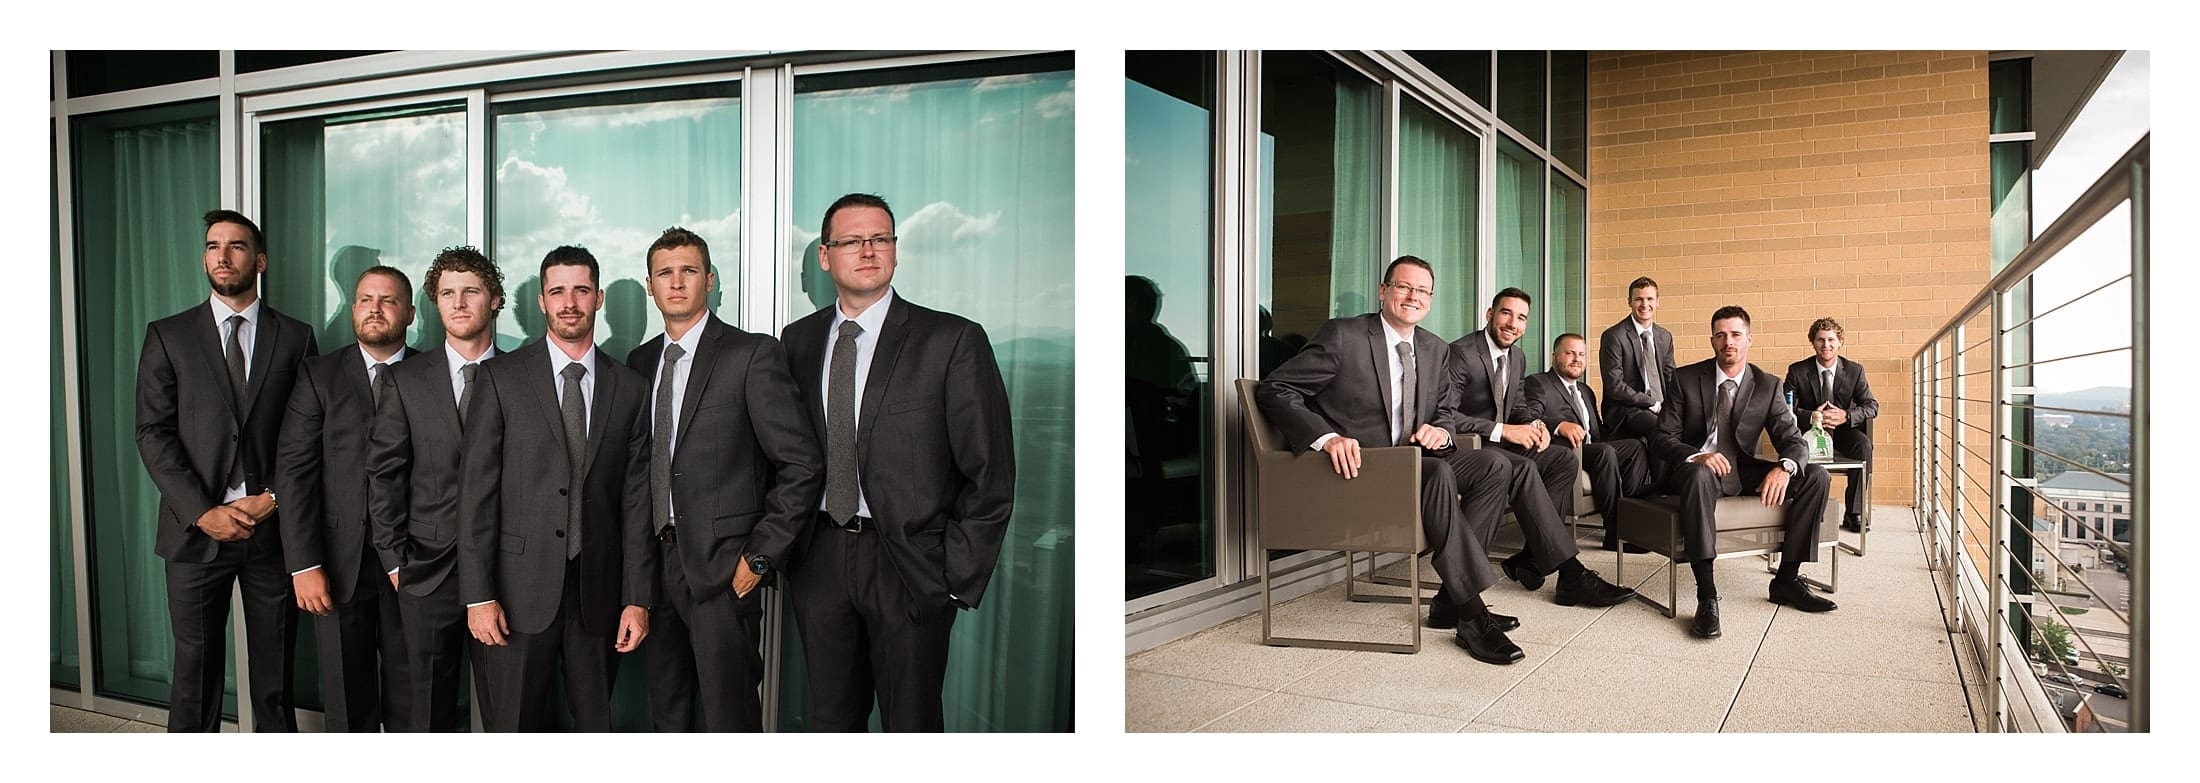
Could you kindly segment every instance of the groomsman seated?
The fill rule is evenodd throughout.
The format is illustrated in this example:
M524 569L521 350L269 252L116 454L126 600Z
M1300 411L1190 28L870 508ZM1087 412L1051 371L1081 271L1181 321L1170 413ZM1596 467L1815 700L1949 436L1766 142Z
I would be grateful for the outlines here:
M1832 440L1837 454L1862 460L1870 473L1873 447L1869 424L1880 411L1860 363L1839 356L1844 334L1842 326L1831 317L1817 319L1809 329L1814 355L1787 366L1786 386L1794 392L1794 408L1800 425L1807 425L1810 412L1821 412L1824 427ZM1848 484L1842 529L1854 532L1863 532L1868 501L1865 492L1867 481L1853 481Z
M1590 495L1605 526L1602 548L1618 551L1617 505L1622 497L1638 496L1651 487L1646 444L1639 438L1607 438L1594 391L1582 382L1587 369L1587 341L1581 334L1565 333L1554 341L1549 370L1526 377L1523 397L1509 415L1513 423L1541 423L1552 434L1551 445L1576 450L1590 480ZM1629 544L1628 552L1647 551Z

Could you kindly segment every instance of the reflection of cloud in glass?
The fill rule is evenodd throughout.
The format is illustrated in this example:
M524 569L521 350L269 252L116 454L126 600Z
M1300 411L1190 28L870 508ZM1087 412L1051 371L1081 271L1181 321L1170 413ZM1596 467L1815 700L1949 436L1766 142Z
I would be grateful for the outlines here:
M465 120L461 112L448 112L330 125L322 129L323 259L333 259L339 248L350 246L378 248L380 261L407 271L418 285L420 272L439 249L463 242L467 232ZM324 288L329 302L346 301L352 280L330 280Z
M2051 224L2150 128L2150 57L2147 51L2127 51L2078 114L2034 176L2034 233ZM2044 312L2131 272L2128 204L2109 213L2035 273L2034 313ZM2034 359L2051 359L2131 345L2131 288L2128 279L2079 300L2033 324ZM2127 350L2039 365L2033 382L2044 391L2068 391L2100 386L2129 386L2131 356Z

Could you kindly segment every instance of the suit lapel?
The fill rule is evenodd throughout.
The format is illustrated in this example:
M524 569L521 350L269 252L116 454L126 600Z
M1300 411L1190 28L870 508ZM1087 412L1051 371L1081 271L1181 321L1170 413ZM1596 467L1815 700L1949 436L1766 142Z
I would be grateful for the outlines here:
M829 309L836 305L828 305L788 331L789 343L785 348L789 351L798 389L810 389L811 393L803 394L803 404L808 412L813 430L822 443L824 436L823 386L821 381L823 369L823 336L821 331L830 324ZM808 328L812 324L817 324L816 328Z
M568 448L559 397L559 386L563 381L554 373L543 372L550 369L548 352L553 350L546 336L514 353L518 356L513 363L525 379L519 386L532 391L536 399L536 408L544 418L559 443L561 451Z
M589 442L584 450L580 476L587 476L597 452L607 447L603 435L607 430L611 411L616 401L618 388L611 378L612 370L600 350L592 349L597 355L594 385L593 404L589 409L588 437Z
M264 384L266 369L270 367L276 343L282 336L280 321L272 309L262 302L252 350L252 358L248 366L247 385L244 404L240 405L240 414L247 417L256 406L260 391Z
M1490 392L1489 384L1494 379L1496 370L1487 350L1487 342L1486 329L1473 332L1467 338L1469 349L1465 351L1482 371L1481 376L1483 388L1478 390L1486 395ZM1504 411L1500 410L1492 418L1502 424L1504 417ZM1502 407L1502 400L1492 400L1493 407Z
M873 426L882 413L880 406L901 351L910 330L907 326L909 312L904 301L897 295L890 304L874 349L860 404L857 441L859 462L868 454L868 445Z
M698 348L693 357L676 424L677 434L674 442L676 448L688 442L687 434L693 422L706 386L720 351L719 343L728 337L726 325L720 322L713 316L707 316L697 327L705 330L697 342Z
M1368 320L1367 355L1372 361L1372 370L1377 381L1379 406L1384 412L1386 425L1394 419L1395 415L1390 402L1396 394L1389 376L1388 366L1389 360L1387 352L1394 350L1389 346L1387 332L1379 314Z
M1585 382L1586 376L1581 380L1577 380L1572 387L1582 396L1583 410L1583 415L1589 418L1584 424L1593 436L1599 440L1603 438L1601 427L1601 418L1594 393Z
M1442 357L1446 355L1449 347L1442 339L1423 329L1416 327L1415 336L1416 345L1415 350L1417 378L1417 416L1420 420L1415 425L1432 421L1441 402L1443 378L1441 373Z
M373 392L365 368L373 362L354 341L339 355L337 365L340 379L336 383L355 401L362 403L363 407L354 410L373 410Z

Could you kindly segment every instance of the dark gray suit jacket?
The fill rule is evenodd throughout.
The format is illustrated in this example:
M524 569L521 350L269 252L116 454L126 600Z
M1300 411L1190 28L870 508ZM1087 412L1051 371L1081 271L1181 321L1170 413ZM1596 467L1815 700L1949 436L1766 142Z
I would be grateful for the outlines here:
M662 563L663 568L683 567L692 599L700 603L729 590L741 555L753 551L782 564L812 520L821 497L824 457L779 342L769 335L745 332L706 314L681 401L671 474L673 509L677 511L679 563ZM655 384L666 339L662 334L632 351L627 363L642 376L647 391ZM653 526L666 510L652 508Z
M215 324L210 301L148 324L137 371L135 435L141 458L161 497L155 553L173 562L208 563L216 557L219 543L195 527L198 517L222 502L230 462L241 448L247 494L262 492L273 477L278 436L300 363L317 352L316 341L307 325L280 313L262 301L244 397L240 404L230 388L219 328ZM280 527L285 514L280 512L256 526L252 540L280 547Z
M1708 359L1676 369L1659 421L1659 429L1652 439L1652 451L1667 465L1681 466L1687 458L1697 452L1708 436L1708 420L1716 405L1717 359ZM1798 468L1808 464L1808 447L1784 398L1779 379L1751 364L1747 366L1748 383L1732 407L1733 439L1721 441L1744 457L1753 458L1760 438L1769 434L1780 457L1794 461Z
M657 602L657 550L649 520L647 384L632 370L597 352L582 483L574 487L566 457L566 441L547 337L482 363L466 418L466 434L461 465L459 566L462 602L500 601L512 632L541 633L559 611L567 565L567 493L582 492L578 586L579 620L586 634L612 634L623 605L654 606Z
M278 447L279 461L273 483L279 500L288 510L289 528L283 538L286 568L293 573L317 565L324 569L332 598L342 604L350 601L359 578L362 555L370 543L368 504L368 437L376 409L366 371L363 349L355 342L303 362L289 404ZM403 346L387 371L392 373L416 352Z
M449 380L450 367L445 349L440 345L395 365L391 374L397 393L380 408L371 430L366 464L369 476L368 506L374 542L383 569L399 568L400 589L419 597L431 595L455 570L460 529L461 458L464 441L456 402Z
M1861 365L1845 357L1836 356L1837 366L1834 376L1832 400L1836 407L1844 409L1848 420L1840 427L1827 428L1829 432L1845 429L1862 430L1867 422L1879 415L1879 404L1871 391ZM1786 380L1788 387L1795 391L1795 405L1799 424L1807 424L1809 412L1819 407L1822 402L1819 384L1819 365L1813 355L1788 366Z
M1632 317L1628 315L1602 333L1599 342L1598 362L1601 369L1603 404L1602 417L1608 421L1618 421L1629 408L1649 408L1651 403L1643 383L1644 356ZM1673 336L1664 326L1653 323L1652 328L1656 362L1668 396L1672 393L1675 362Z
M1583 427L1590 435L1593 442L1601 442L1606 438L1596 396L1584 378L1575 383L1586 409L1578 415L1561 378L1552 369L1526 377L1522 403L1513 409L1511 423L1520 424L1541 420L1553 434L1552 444L1563 445L1567 442L1556 435L1558 424L1565 422L1571 422Z
M912 592L946 606L954 595L966 607L977 607L991 578L1007 528L1015 496L1015 458L1008 399L991 344L982 327L964 318L915 305L897 294L889 305L865 383L857 425L857 458L862 492L899 574ZM825 434L824 363L835 303L784 327L781 339L822 453Z
M1307 450L1316 438L1331 432L1358 440L1364 448L1392 445L1389 401L1393 395L1388 364L1395 351L1377 313L1327 320L1299 353L1280 365L1255 387L1255 401L1264 415L1280 429L1288 446L1295 451ZM1415 425L1430 424L1456 431L1456 417L1447 404L1451 355L1443 340L1427 330L1416 326L1413 333L1417 392Z
M1517 342L1507 350L1505 361L1505 400L1492 400L1491 382L1495 367L1489 354L1485 328L1469 334L1450 344L1451 386L1458 412L1455 431L1476 435L1488 441L1490 430L1498 423L1514 423L1513 411L1524 402L1525 354Z

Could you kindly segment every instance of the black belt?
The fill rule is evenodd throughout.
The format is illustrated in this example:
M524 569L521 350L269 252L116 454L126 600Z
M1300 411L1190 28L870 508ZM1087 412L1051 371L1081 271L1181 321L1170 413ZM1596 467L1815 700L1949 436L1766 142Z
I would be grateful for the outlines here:
M845 525L833 519L831 515L821 510L816 516L826 525L841 531L852 533L862 533L871 529L875 523L871 518L863 516L853 516Z

